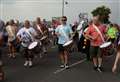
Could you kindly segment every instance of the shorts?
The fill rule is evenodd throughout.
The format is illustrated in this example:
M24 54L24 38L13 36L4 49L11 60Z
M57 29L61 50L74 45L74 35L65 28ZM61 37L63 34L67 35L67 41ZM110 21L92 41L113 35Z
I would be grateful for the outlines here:
M10 41L8 41L12 46L16 47L17 46L17 42L15 38L14 40Z
M92 58L95 57L102 57L101 50L99 46L91 46L90 49L90 54Z
M29 58L33 59L33 57L34 57L32 53L29 53L29 51L27 47L23 47L22 44L20 48L20 53L25 57L23 58L29 59Z
M58 51L60 52L64 52L65 48L64 50L63 44L58 44Z

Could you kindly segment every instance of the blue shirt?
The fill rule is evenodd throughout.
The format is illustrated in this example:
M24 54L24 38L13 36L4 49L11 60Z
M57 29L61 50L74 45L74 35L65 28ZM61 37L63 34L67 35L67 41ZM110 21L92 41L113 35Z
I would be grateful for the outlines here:
M68 25L60 25L56 28L55 32L60 34L60 36L58 36L58 44L63 44L67 42L67 40L68 42L70 38L69 37L70 33L72 33L72 30L70 26Z

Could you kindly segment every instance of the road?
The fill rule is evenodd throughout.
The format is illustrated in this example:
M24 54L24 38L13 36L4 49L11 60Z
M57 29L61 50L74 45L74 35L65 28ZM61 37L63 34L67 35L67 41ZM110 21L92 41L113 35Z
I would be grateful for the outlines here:
M3 82L120 82L120 70L119 71L117 74L113 74L111 71L112 66L115 58L115 56L109 57L110 58L105 57L103 61L103 65L105 70L101 73L94 71L92 66L92 62L88 61L85 60L85 54L75 52L71 54L70 54L69 58L69 62L70 68L68 69L63 69L59 67L60 64L57 51L57 49L56 47L54 48L49 49L48 54L48 55L40 59L41 58L35 58L34 60L34 64L32 68L27 68L23 66L24 62L24 60L21 54L17 54L17 57L15 59L11 59L7 57L7 50L5 47L3 50L3 56L4 68L6 80ZM119 68L120 69L120 65Z

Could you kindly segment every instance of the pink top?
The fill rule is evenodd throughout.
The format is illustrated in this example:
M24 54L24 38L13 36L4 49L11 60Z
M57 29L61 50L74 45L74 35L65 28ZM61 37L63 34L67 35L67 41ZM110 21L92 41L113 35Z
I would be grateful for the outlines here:
M89 35L93 37L97 37L93 40L89 40L91 41L91 46L100 46L103 42L103 40L102 40L100 35L97 31L93 26L94 25L90 25L85 33L85 34ZM106 28L105 25L100 24L102 25L97 25L98 28L101 32L104 38L104 33L106 32Z

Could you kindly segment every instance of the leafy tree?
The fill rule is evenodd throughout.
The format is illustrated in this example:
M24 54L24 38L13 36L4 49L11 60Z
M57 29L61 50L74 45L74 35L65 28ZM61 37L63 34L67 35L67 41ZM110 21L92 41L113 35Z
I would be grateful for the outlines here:
M101 22L104 23L110 23L109 18L109 14L111 14L111 12L110 8L103 6L99 6L101 7L98 7L91 12L93 16L95 16L99 15L100 17Z

